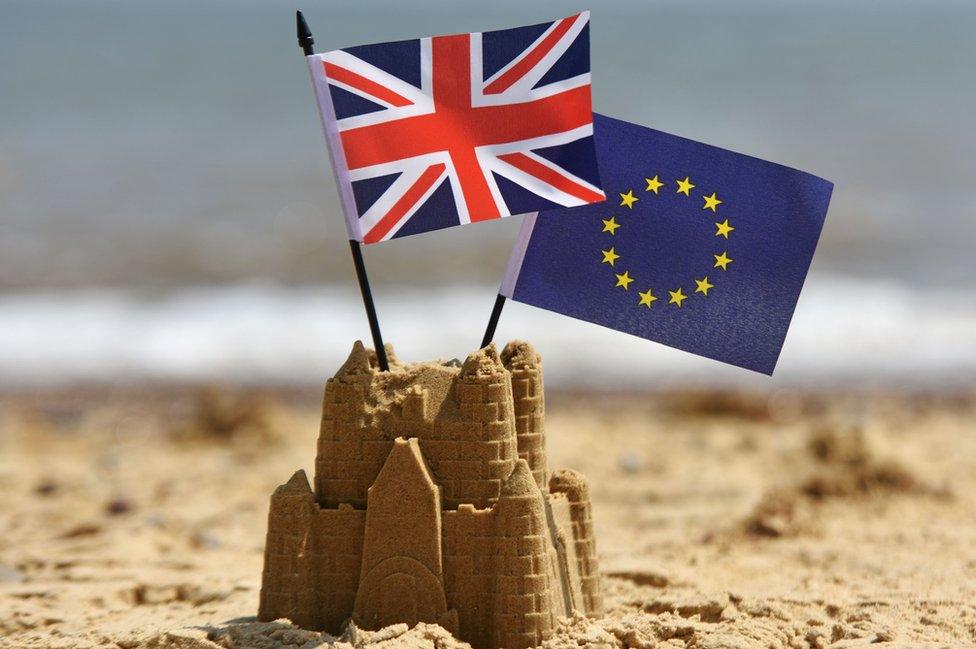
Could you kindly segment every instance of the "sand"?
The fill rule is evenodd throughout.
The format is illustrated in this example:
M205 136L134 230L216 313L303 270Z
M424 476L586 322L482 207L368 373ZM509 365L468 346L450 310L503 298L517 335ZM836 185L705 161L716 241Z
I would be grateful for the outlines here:
M566 619L546 647L680 647L973 646L976 634L976 396L885 394L828 395L780 392L771 396L710 393L614 396L549 394L547 430L550 465L579 469L589 478L608 615L599 620ZM269 494L299 467L311 474L321 395L303 392L131 389L3 396L0 411L0 647L306 648L330 646L466 647L436 625L394 626L374 633L350 628L339 638L295 628L288 621L256 622Z

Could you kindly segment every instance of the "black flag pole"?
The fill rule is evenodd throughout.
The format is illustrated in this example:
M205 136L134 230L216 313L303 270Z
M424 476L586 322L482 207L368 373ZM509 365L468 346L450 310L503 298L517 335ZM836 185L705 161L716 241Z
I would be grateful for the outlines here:
M506 297L499 293L496 298L489 320L482 342L481 347L483 348L490 344L493 340L499 319L506 301Z
M374 346L377 356L379 366L382 371L389 371L389 366L371 290L366 270L360 242L350 238L349 242L359 286L367 316ZM297 41L306 57L314 54L313 46L314 42L313 36L301 11L296 11Z

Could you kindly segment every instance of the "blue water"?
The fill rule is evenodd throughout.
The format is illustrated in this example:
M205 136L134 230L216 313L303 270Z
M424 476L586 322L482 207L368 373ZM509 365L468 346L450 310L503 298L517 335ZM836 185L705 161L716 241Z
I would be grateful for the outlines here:
M349 281L344 234L307 76L294 40L293 4L267 0L192 2L187 0L73 1L3 0L0 8L0 288L89 286L169 287L267 278L288 283ZM814 270L903 281L922 287L968 284L976 235L976 200L969 184L976 175L976 132L969 123L976 110L972 66L976 58L976 2L639 2L591 2L595 107L598 111L805 169L837 182L837 189ZM306 0L303 5L321 49L426 34L505 27L567 14L583 6L568 2L329 2ZM462 280L492 282L499 275L518 223L493 223L370 250L369 267L378 281L418 284ZM437 251L437 267L413 261Z

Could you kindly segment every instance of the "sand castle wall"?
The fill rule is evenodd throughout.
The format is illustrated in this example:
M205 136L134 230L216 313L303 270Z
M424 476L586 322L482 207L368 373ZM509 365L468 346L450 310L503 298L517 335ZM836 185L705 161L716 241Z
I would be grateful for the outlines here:
M577 568L575 572L581 580L580 589L583 599L581 608L593 615L601 614L603 607L600 585L591 507L587 481L581 473L566 469L562 469L555 472L550 482L550 490L554 493L565 494L571 533L567 537L567 541L571 540Z
M575 611L595 616L602 608L586 481L579 474L562 471L547 479L541 363L529 344L509 344L499 357L493 346L471 355L462 366L433 364L403 365L393 357L391 372L378 372L368 350L357 344L346 363L326 385L313 491L301 471L272 495L259 616L263 621L285 616L304 627L337 631L349 617L369 629L398 621L439 623L477 647L535 647L551 635L557 618Z
M515 412L509 376L500 362L468 362L460 373L453 367L426 365L413 372L375 373L370 365L367 351L360 345L337 375L326 384L316 467L316 496L325 507L346 503L365 508L368 489L378 474L396 437L418 438L424 456L441 487L444 507L454 509L465 503L484 509L497 501L502 481L511 473L517 454L517 439L512 434Z
M443 545L445 574L445 592L447 600L458 613L458 637L484 639L490 637L491 623L490 614L491 608L485 597L492 593L494 586L494 527L493 509L476 510L472 505L461 505L456 511L444 511Z

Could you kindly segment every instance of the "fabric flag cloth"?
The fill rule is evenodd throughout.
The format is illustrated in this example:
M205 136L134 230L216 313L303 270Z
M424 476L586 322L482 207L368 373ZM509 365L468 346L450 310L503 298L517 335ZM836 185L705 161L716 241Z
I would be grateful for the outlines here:
M598 324L710 358L772 375L825 219L833 184L807 173L615 119L594 114L595 142L603 185L610 197L604 204L542 211L526 218L510 260L500 293L511 299Z
M426 38L346 48L307 57L351 239L368 244L433 230L561 206L575 206L605 200L600 184L593 141L589 54L588 11L553 22L504 30Z

